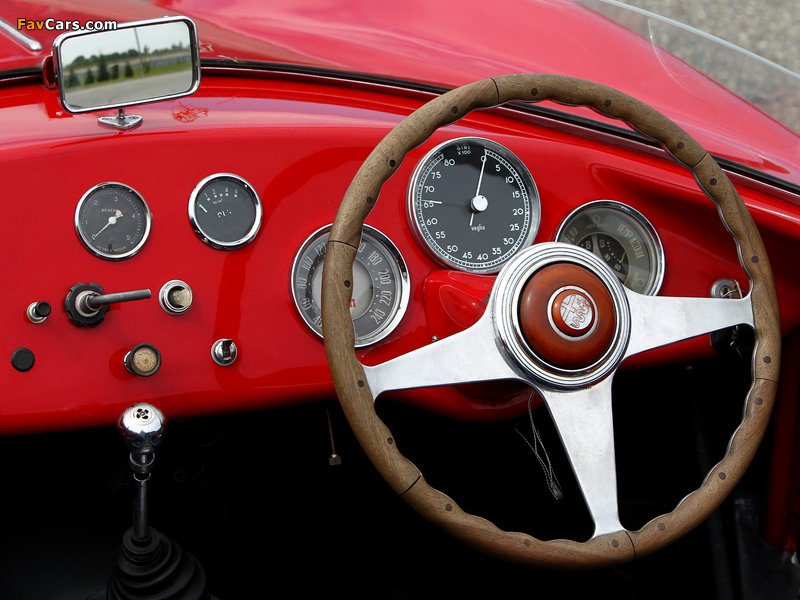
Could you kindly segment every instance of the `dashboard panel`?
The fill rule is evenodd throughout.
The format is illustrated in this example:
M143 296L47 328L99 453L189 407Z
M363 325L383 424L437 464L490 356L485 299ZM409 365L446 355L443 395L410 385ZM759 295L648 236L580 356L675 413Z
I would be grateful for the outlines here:
M297 308L292 292L293 264L310 236L333 222L337 207L359 165L385 134L423 100L378 89L370 91L314 81L207 75L199 92L188 98L135 108L144 123L130 132L114 132L97 125L97 115L70 115L62 111L53 93L36 85L22 86L0 106L0 119L9 124L0 154L7 200L3 209L9 261L3 271L2 299L7 323L2 350L9 359L24 348L30 367L21 371L7 358L1 378L11 390L3 396L1 434L89 427L113 423L123 408L137 401L155 402L171 418L276 407L334 397L322 341ZM364 364L377 364L462 327L480 313L480 295L491 289L491 269L453 270L432 254L409 221L408 196L415 169L437 146L462 138L481 138L508 149L530 172L540 202L535 238L520 237L521 243L553 241L570 214L597 200L614 201L644 215L664 249L659 295L707 296L716 280L731 277L748 289L733 240L718 219L716 210L684 168L658 152L594 135L587 137L500 109L476 113L439 131L408 156L384 189L366 223L384 235L402 256L408 279L408 304L390 332L357 351ZM76 235L76 208L88 192L110 182L137 193L150 211L150 229L137 240L137 251L118 261L87 250L86 236ZM798 241L787 232L800 216L759 189L739 186L765 238L781 299L798 292L792 256L798 256ZM397 398L461 419L499 420L527 411L528 392L513 391L489 403L483 391L465 387L394 393ZM236 176L251 214L229 235L190 218L200 192L222 176ZM79 326L68 317L67 295L77 284L99 287L98 296L150 289L152 297L108 304L101 323ZM707 337L656 351L630 361L632 367L713 355ZM142 378L126 366L126 357L143 344L156 349L161 362L156 373ZM782 327L788 331L800 322L800 307L782 305ZM27 307L45 301L52 309L45 319L33 323ZM113 211L85 230L89 239L118 214ZM234 361L214 360L236 347Z

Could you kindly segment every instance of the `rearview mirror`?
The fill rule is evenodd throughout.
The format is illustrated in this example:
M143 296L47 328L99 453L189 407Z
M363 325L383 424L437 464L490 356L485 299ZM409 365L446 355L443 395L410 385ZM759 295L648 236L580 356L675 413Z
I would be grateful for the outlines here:
M79 113L116 108L186 96L194 92L199 87L200 75L199 52L195 25L190 19L182 17L167 18L121 24L115 30L73 32L61 35L54 41L54 55L60 96L63 107L70 113Z

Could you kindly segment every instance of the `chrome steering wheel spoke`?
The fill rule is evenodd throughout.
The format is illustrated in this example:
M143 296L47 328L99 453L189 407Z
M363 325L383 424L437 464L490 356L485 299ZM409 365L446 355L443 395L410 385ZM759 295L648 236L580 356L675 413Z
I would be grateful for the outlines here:
M588 508L595 523L593 538L623 530L618 513L616 466L611 392L613 374L593 386L581 389L562 391L539 389L555 425Z
M631 333L625 356L626 358L642 352L720 330L744 324L754 328L754 316L751 296L739 299L696 298L645 296L626 289L631 321Z
M526 381L508 365L497 347L490 311L487 311L474 325L463 331L373 367L363 366L364 371L374 398L386 391L505 379Z

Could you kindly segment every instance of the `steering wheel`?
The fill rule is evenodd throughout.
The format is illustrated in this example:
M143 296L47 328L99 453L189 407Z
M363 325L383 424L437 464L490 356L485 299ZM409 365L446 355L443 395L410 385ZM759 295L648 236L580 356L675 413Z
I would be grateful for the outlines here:
M611 88L583 80L553 75L522 74L487 79L444 93L409 115L378 144L354 177L339 208L331 230L324 263L322 312L325 348L335 387L349 424L369 458L396 493L428 520L474 548L499 558L538 567L576 569L606 567L643 557L685 535L714 511L740 480L766 431L777 388L781 344L778 301L771 269L761 237L741 197L713 158L681 128L649 106ZM408 151L424 142L437 128L460 119L474 109L491 107L511 101L549 101L592 108L607 116L617 118L661 143L676 159L691 170L702 190L717 204L721 218L737 242L741 262L751 281L750 293L741 300L644 296L627 290L599 259L581 248L557 243L535 244L512 259L497 276L485 313L472 327L375 367L363 367L354 354L354 330L349 310L353 264L365 218L373 208L383 183L395 172ZM400 452L391 432L375 413L374 398L389 390L507 379L525 382L541 395L553 419L596 527L592 538L584 543L567 540L542 541L523 533L503 531L485 519L466 513L450 498L429 486L420 472ZM746 400L744 419L733 436L726 456L707 475L704 482L670 513L658 517L637 531L628 531L619 522L610 384L620 363L636 353L739 324L748 324L756 330L752 385ZM582 308L584 320L577 324L561 306Z

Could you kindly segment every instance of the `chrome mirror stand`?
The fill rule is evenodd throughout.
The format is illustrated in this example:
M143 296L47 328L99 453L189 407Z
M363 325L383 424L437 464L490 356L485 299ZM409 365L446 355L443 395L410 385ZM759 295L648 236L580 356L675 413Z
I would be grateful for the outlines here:
M142 116L138 115L126 115L123 106L118 111L117 115L113 117L99 117L98 122L102 125L116 129L125 130L129 130L139 126L142 122Z

